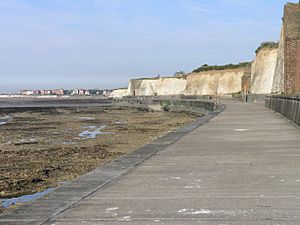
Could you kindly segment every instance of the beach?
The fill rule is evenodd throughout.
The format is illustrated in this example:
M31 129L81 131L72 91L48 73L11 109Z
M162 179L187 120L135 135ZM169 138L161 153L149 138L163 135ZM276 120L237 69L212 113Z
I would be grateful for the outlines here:
M6 199L39 192L52 187L57 187L106 163L138 148L169 132L195 120L196 116L179 113L165 112L150 112L134 108L114 107L71 107L67 108L49 108L31 109L0 116L7 121L0 126L0 158L1 162L0 169L0 199Z

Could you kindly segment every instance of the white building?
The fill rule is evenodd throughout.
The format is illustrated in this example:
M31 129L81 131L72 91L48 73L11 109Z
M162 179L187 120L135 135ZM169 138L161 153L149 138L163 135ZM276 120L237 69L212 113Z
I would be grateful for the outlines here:
M73 95L79 95L79 90L77 89L73 89L72 93L70 94Z

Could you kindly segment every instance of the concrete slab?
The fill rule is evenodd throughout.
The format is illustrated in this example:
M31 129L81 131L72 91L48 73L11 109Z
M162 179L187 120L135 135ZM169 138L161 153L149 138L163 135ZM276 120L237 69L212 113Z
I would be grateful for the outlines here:
M48 197L29 204L0 217L0 224L20 224L21 220L37 222L42 220L41 224L53 225L80 224L139 224L172 224L249 225L287 224L292 225L300 225L300 130L274 112L259 105L228 101L225 112L207 122L197 121L197 123L161 138L137 151L79 178L53 195L52 199ZM53 213L39 214L41 208ZM90 182L90 187L83 182Z

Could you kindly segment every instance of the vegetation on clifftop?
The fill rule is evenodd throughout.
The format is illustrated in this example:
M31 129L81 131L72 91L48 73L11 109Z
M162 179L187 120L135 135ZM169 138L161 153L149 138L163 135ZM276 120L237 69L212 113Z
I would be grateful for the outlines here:
M273 49L275 49L279 47L279 42L264 42L256 49L255 53L258 54L259 51L266 48Z
M208 71L217 70L234 69L241 68L249 66L251 66L252 63L250 62L242 62L238 64L232 64L220 65L216 65L212 66L205 64L198 68L194 70L193 69L193 73L203 72Z

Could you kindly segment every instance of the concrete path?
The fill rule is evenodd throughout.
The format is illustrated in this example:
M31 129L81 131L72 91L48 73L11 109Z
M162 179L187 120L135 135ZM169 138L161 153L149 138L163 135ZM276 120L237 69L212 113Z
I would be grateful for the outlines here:
M101 224L105 225L120 224L140 225L145 224L166 224L170 225L189 224L218 225L252 225L285 224L300 225L300 130L272 111L258 105L228 102L225 111L202 126L194 130L172 144L159 151L149 159L129 170L123 175L101 187L85 195L76 202L55 213L41 224L53 225L78 224ZM0 219L0 224L31 224L38 221L38 216L34 219L29 215L20 217L22 210L17 213L13 211ZM54 202L43 200L45 210ZM94 183L97 179L97 174L93 173ZM25 218L22 223L20 218Z

